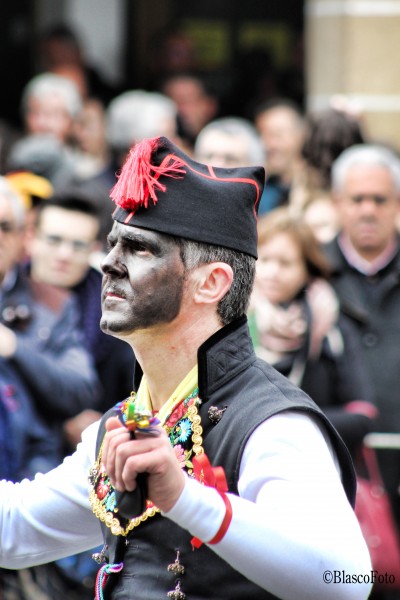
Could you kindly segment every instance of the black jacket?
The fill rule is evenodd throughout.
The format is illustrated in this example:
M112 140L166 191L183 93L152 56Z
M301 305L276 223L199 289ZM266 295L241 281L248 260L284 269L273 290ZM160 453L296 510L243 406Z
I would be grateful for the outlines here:
M348 264L340 249L336 239L324 248L333 270L330 280L338 296L340 303L340 310L352 323L358 349L367 368L372 389L372 400L380 411L380 415L377 426L380 431L395 432L400 431L399 387L400 377L400 253L383 269L377 275L370 277L361 273Z
M340 311L353 322L359 352L365 363L368 372L373 401L380 412L373 430L383 432L400 432L400 254L399 250L390 263L374 276L367 276L354 269L346 260L340 249L337 238L324 249L333 269L331 282L340 300ZM400 504L398 490L400 479L400 452L396 450L382 450L379 455L383 477L390 494L398 523L400 527Z
M32 282L20 268L16 273L16 277L9 289L3 290L0 300L0 321L15 332L17 339L17 348L15 354L8 361L23 382L35 404L35 409L52 431L61 447L61 427L64 420L74 416L86 408L96 408L99 391L99 383L95 369L80 333L77 308L70 294L47 285ZM58 463L63 457L62 447L56 451L60 454L56 458Z

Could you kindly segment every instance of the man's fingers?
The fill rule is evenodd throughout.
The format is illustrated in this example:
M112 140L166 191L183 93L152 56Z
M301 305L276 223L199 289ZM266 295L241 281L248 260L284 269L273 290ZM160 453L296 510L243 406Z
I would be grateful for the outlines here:
M116 417L110 417L106 422L105 424L107 432L118 428L124 427L120 420Z
M118 465L116 461L117 455L117 450L121 444L130 441L129 432L122 424L119 419L115 417L111 417L106 422L106 434L104 438L104 444L102 454L102 460L108 475L113 485L119 490L121 483L118 479Z

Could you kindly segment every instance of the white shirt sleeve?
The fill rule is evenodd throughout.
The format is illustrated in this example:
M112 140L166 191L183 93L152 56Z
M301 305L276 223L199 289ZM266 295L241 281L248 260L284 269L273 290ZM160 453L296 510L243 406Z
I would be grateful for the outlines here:
M0 506L0 566L7 568L21 568L35 564L41 564L93 548L102 543L102 535L99 520L93 515L89 501L89 484L88 479L89 471L95 460L95 448L97 432L99 423L95 423L86 429L76 451L71 457L67 457L61 465L48 473L37 475L33 481L26 480L16 484L0 480L0 492L2 499Z
M336 458L329 442L315 421L308 416L295 412L286 412L270 418L257 428L247 443L243 456L238 484L239 496L228 494L233 510L233 518L227 533L220 542L210 547L233 567L255 583L280 598L288 600L365 600L370 592L371 566L368 550L353 510L347 500L340 479ZM187 478L184 490L172 510L165 515L197 537L205 541L213 539L221 524L225 513L224 502L215 489L202 485L194 479ZM358 577L357 583L349 583L346 575Z

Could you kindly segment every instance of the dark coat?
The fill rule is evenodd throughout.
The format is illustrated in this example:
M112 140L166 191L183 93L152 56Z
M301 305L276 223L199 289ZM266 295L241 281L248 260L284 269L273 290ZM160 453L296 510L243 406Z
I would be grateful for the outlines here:
M34 283L19 269L10 290L3 291L0 301L0 320L17 334L17 348L15 354L9 361L25 385L35 403L36 410L51 428L61 436L60 428L64 420L74 416L86 408L96 408L99 391L99 383L90 355L86 349L80 332L77 308L71 295L45 284Z
M359 351L366 365L368 371L372 394L372 399L380 412L374 430L382 432L400 432L400 252L398 252L391 262L376 275L371 277L364 275L348 264L340 249L336 239L325 247L326 254L332 266L331 282L340 300L340 310L353 323ZM398 515L400 524L400 501L397 489L400 482L400 452L386 450L381 452L383 474L392 496L394 506L398 508Z
M19 481L26 477L31 479L39 472L45 473L58 465L58 456L54 456L54 448L58 446L58 441L55 435L38 415L33 401L22 379L5 358L0 358L0 478L15 481Z
M372 388L372 399L381 413L377 425L380 431L400 432L400 400L399 396L400 370L400 253L380 272L376 276L368 277L350 266L343 255L336 239L324 248L333 270L330 280L339 298L341 311L352 323L358 349L361 353L369 374Z

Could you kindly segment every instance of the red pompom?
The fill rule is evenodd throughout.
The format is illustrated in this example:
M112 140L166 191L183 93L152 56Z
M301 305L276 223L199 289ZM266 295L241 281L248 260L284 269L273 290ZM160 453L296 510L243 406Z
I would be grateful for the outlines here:
M185 173L183 161L173 154L166 157L159 166L151 165L151 158L159 146L159 142L160 138L153 138L144 140L133 147L130 152L122 169L117 182L110 192L110 196L116 205L126 210L134 211L141 206L148 207L148 201L150 196L155 205L157 201L156 190L161 191L166 191L166 186L159 182L159 176L164 175L170 177L177 178Z

